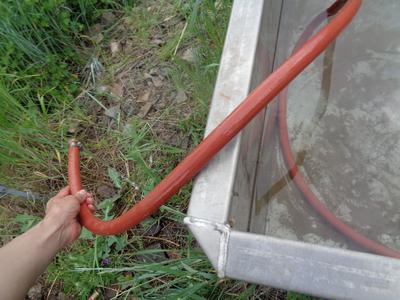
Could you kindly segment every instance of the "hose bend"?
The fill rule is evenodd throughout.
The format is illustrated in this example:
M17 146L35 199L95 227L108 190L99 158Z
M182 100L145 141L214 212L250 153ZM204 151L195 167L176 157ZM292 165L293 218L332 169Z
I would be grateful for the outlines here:
M297 49L278 69L269 76L216 128L145 197L128 211L115 219L108 221L103 221L94 216L86 204L82 204L80 212L80 221L83 226L94 233L102 235L112 235L121 233L136 225L144 219L152 214L182 187L187 183L244 127L308 65L330 44L351 21L361 5L361 0L337 0L328 10L328 14L335 14L331 21L309 39L303 41L301 48ZM82 188L80 173L80 150L78 141L71 141L69 148L69 154L68 175L71 192L75 193ZM290 148L290 144L286 143L286 155L288 166L292 165ZM283 118L286 101L281 101L280 113ZM366 247L381 254L383 249L375 247ZM385 255L398 257L397 253L390 253L383 251ZM321 215L329 219L331 215L321 212L325 209L320 210ZM320 208L321 204L317 198L313 205ZM365 246L363 241L356 236L355 238L361 245ZM280 142L285 145L285 135ZM347 230L340 230L346 234ZM294 179L301 178L297 175ZM303 186L302 182L297 186Z

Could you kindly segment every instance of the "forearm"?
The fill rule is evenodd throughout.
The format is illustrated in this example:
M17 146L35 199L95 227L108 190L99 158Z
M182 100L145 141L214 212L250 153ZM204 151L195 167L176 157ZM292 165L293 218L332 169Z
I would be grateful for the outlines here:
M49 220L44 220L22 235L16 238L8 244L0 249L0 264L1 268L0 275L0 299L23 299L29 289L41 273L42 274L61 247L60 238L60 228L51 224Z

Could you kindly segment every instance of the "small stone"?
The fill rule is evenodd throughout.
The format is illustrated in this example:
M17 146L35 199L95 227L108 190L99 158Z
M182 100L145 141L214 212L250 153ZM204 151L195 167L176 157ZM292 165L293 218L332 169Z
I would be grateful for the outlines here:
M104 85L101 85L96 88L96 92L100 94L103 94L109 91L109 87L108 87Z
M111 55L114 56L120 51L120 43L115 41L114 41L110 43L110 47Z
M107 287L106 289L105 287L104 298L105 299L116 299L114 298L118 295L118 291L119 289L111 287Z
M116 18L116 17L112 12L108 11L106 12L102 15L101 20L103 24L108 25L114 22Z
M77 131L77 127L70 127L67 132L69 135L72 135L76 133Z
M100 23L98 23L93 25L89 28L88 33L89 31L89 35L93 36L100 33L102 31L102 27Z
M152 224L145 232L145 234L149 236L153 236L157 235L160 231L161 230L161 226L159 222L156 222Z
M107 185L100 185L96 190L96 191L100 198L104 199L108 199L111 198L117 194L115 189Z
M104 37L102 33L97 33L99 34L94 35L92 39L95 43L99 44L103 41Z
M164 43L164 41L160 39L156 38L154 39L152 39L151 42L156 45L159 46L163 45Z
M135 45L134 41L133 41L129 39L127 40L126 40L123 46L123 49L125 53L131 53L129 52L133 51L134 45Z
M28 298L33 300L40 299L41 299L42 295L42 285L39 283L36 284L30 288L27 294Z
M163 86L163 82L162 77L158 76L154 76L153 78L152 76L152 81L155 87L158 88Z
M187 48L183 53L181 57L184 60L188 62L193 63L195 59L194 58L194 52L192 48Z
M152 79L152 75L146 72L145 72L143 76L144 76L145 79Z
M175 98L176 102L179 104L184 102L188 99L187 98L185 91L181 90L179 90Z
M185 137L181 139L180 145L182 149L189 149L189 148L191 145L190 141L190 137L189 136L185 136Z
M165 68L160 68L159 73L161 75L164 77L168 77L170 72L168 69L169 68L163 67Z
M133 115L135 110L135 106L133 102L133 101L128 99L128 100L125 101L121 103L121 110L127 118Z
M61 292L60 292L57 297L58 300L64 300L68 299L65 293Z
M157 76L160 72L160 69L158 68L152 68L151 70L150 68L149 74L153 76Z

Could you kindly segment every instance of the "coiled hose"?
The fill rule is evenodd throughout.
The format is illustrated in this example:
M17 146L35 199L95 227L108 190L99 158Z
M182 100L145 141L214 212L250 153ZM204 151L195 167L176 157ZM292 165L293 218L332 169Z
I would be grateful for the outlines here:
M279 109L278 113L280 140L284 157L292 178L297 186L314 209L336 229L361 246L373 252L378 254L400 258L400 253L365 237L337 218L312 192L295 164L287 132L286 115L287 91L285 87L323 51L328 47L351 21L361 5L361 0L337 0L332 6L313 20L303 33L292 55L274 72L269 76L230 114L181 162L142 200L121 216L109 221L103 221L94 216L86 204L82 204L80 212L80 221L83 226L94 233L102 235L112 235L121 233L136 225L156 211L171 197L178 192L180 188L191 180L210 160L216 154L270 102L283 90L285 90L279 98ZM80 174L79 142L71 141L69 149L69 158L68 173L71 192L75 193L82 189ZM328 16L333 16L329 23L312 36L311 35L315 28Z

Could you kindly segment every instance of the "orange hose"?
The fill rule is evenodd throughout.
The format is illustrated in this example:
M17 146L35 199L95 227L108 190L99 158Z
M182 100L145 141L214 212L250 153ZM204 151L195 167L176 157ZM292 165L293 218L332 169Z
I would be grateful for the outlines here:
M280 92L335 39L350 22L358 10L361 4L361 0L352 0L344 1L338 0L332 7L341 7L334 18L317 33L313 36L283 64L267 78L216 128L168 175L141 201L136 204L128 211L122 215L110 221L102 221L93 215L85 203L81 206L80 217L81 224L94 233L105 235L118 234L136 225L141 221L152 214L182 187L194 177L208 162L214 156ZM75 193L82 188L79 167L79 147L76 141L70 143L68 173L71 192Z

